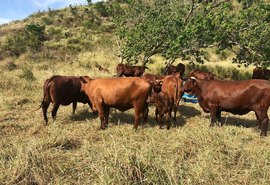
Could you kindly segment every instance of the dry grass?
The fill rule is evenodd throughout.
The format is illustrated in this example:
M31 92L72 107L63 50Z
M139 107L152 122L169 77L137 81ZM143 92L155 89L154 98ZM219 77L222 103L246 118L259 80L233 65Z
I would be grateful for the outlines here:
M43 126L43 122L41 110L34 111L40 104L42 97L42 85L45 79L54 74L69 75L113 76L117 60L109 51L100 50L90 53L83 53L78 56L65 62L57 61L30 61L23 57L13 61L17 68L8 71L6 67L11 60L3 61L0 65L1 70L0 89L0 184L270 184L270 141L269 136L265 138L258 137L260 132L255 126L256 122L254 112L243 116L235 116L226 113L222 114L225 125L221 127L209 128L209 115L202 112L200 107L196 104L180 103L177 124L170 130L160 130L154 119L154 108L150 107L150 117L148 123L140 126L138 131L133 130L134 111L120 112L116 110L111 111L109 122L109 128L105 130L99 130L99 118L89 110L86 105L79 104L76 115L71 115L71 106L61 106L58 112L57 120L53 122L49 118L49 126ZM159 72L164 65L164 61L160 58L154 58L152 63L150 63L148 72ZM33 81L22 77L23 69L29 69L35 77ZM109 69L110 73L102 73L95 66L96 62Z

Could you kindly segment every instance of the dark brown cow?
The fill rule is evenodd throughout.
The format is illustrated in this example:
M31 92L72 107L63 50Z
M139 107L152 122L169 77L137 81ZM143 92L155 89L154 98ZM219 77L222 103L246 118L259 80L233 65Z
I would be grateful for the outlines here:
M190 76L197 78L195 79L203 80L207 80L214 79L214 75L210 72L206 72L199 70L192 70L194 71L190 72L189 77L192 77Z
M243 115L251 111L254 111L256 115L258 121L261 125L261 136L266 136L267 132L268 125L269 119L267 113L268 109L270 105L270 82L263 80L254 80L232 81L208 80L200 80L193 78L189 78L181 89L182 91L189 92L192 88L198 98L199 103L202 108L206 113L210 112L211 120L210 126L213 126L217 119L220 123L221 111L229 112L235 114Z
M81 90L81 86L80 77L72 76L63 76L55 75L45 81L43 87L44 93L44 97L42 102L41 105L43 112L44 119L46 124L48 123L47 112L48 106L49 108L50 103L53 103L52 116L53 120L57 119L56 118L57 111L60 105L68 105L72 103L73 103L73 113L75 113L76 105L77 107L77 102L86 103L88 103L91 108L91 104L87 96L87 95L80 91Z
M170 75L168 76L162 80L162 84L161 91L166 93L168 96L173 105L172 105L174 112L174 116L173 118L175 122L176 120L177 109L181 98L183 94L180 90L183 80L179 79L177 76L173 75Z
M253 79L264 79L269 80L270 76L270 70L262 68L263 67L256 67L255 69L254 67L253 74Z
M181 63L180 63L178 64L176 65L178 66L171 65L166 68L164 72L165 75L169 75L174 74L178 72L180 72L181 79L183 79L183 77L185 70L185 65Z
M170 127L170 120L171 116L172 106L173 105L169 98L167 93L163 92L159 92L161 93L152 93L151 96L148 97L147 102L150 103L154 103L156 108L155 112L156 120L157 122L157 116L159 115L158 119L160 124L160 129L162 128L163 122L163 117L165 113L166 115L166 125L168 130Z
M129 77L127 78L103 78L97 79L81 78L82 90L84 92L87 94L89 99L92 103L93 110L98 112L101 122L101 129L105 129L108 124L108 120L110 108L115 108L121 111L125 111L129 109L134 108L135 112L135 121L134 128L137 129L139 123L142 117L147 122L148 108L148 103L146 102L147 98L151 91L151 85L144 79L136 77Z
M128 77L138 77L142 76L145 71L145 69L149 69L143 64L142 66L132 66L125 64L118 64L117 67L117 77L125 76Z

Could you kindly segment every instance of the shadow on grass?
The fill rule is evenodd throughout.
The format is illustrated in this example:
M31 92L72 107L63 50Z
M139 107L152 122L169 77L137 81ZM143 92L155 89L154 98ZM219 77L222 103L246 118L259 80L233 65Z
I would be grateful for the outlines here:
M98 117L98 114L91 111L89 111L86 109L84 110L82 110L78 111L74 114L70 116L70 120L75 121L83 121L87 119L94 119Z
M174 112L172 110L172 117L170 121L171 126L174 127L181 127L185 125L186 121L185 119L201 114L201 112L196 109L196 108L184 105L179 105L176 117L176 123L173 119ZM111 108L110 111L109 120L109 124L118 125L125 124L129 124L133 125L134 123L134 113L126 112L122 112L118 110ZM98 114L87 110L82 110L78 112L70 117L70 121L83 121L87 119L96 119L98 116ZM155 108L150 110L149 111L147 124L143 125L143 119L139 124L140 126L144 125L145 126L155 127L156 126L160 123L156 121L155 116ZM163 124L165 128L165 114L163 118Z
M249 120L251 119L240 118L236 117L232 117L228 116L229 117L222 117L221 122L222 123L225 125L232 125L240 127L244 127L248 128L251 127L255 127L257 126L257 122L256 118Z
M233 117L233 114L230 115L226 116L221 116L221 123L224 125L230 125L234 126L250 128L251 127L257 127L257 121L254 115L254 119L247 119L243 117ZM208 116L205 116L205 118L209 119L209 125L210 123L210 115L206 115Z
M186 121L186 119L199 115L201 115L201 112L195 108L190 106L184 105L180 105L179 104L176 118L176 122L175 126L177 127L181 127L185 125Z

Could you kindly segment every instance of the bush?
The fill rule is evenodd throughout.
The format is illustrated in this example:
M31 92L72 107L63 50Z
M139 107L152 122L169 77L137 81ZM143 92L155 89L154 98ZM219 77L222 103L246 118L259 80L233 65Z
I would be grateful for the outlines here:
M14 62L10 61L5 65L5 68L9 71L11 71L17 68L17 66Z
M49 25L53 24L53 20L47 17L42 17L42 21L43 21L45 25Z
M5 58L5 56L7 57L14 56L18 57L19 56L27 51L26 45L26 41L25 36L23 32L18 32L20 33L12 34L8 35L4 40L2 44L0 46L0 51Z
M33 81L37 79L35 78L33 73L30 69L26 68L23 68L23 71L21 75L18 76L22 79L24 79L28 81Z
M106 6L105 7L104 2L97 2L95 5L95 7L99 14L103 17L108 17L109 15L109 13Z

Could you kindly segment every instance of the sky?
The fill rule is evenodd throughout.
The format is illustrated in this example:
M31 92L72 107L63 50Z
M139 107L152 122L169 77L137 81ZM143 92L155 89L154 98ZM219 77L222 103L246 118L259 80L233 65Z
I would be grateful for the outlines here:
M70 4L74 5L87 4L87 0L0 0L0 24L8 23L9 22L15 20L19 20L23 19L36 12L39 10L43 11L44 10L48 11L48 8L55 9L63 8L67 6ZM92 0L93 3L101 0Z

